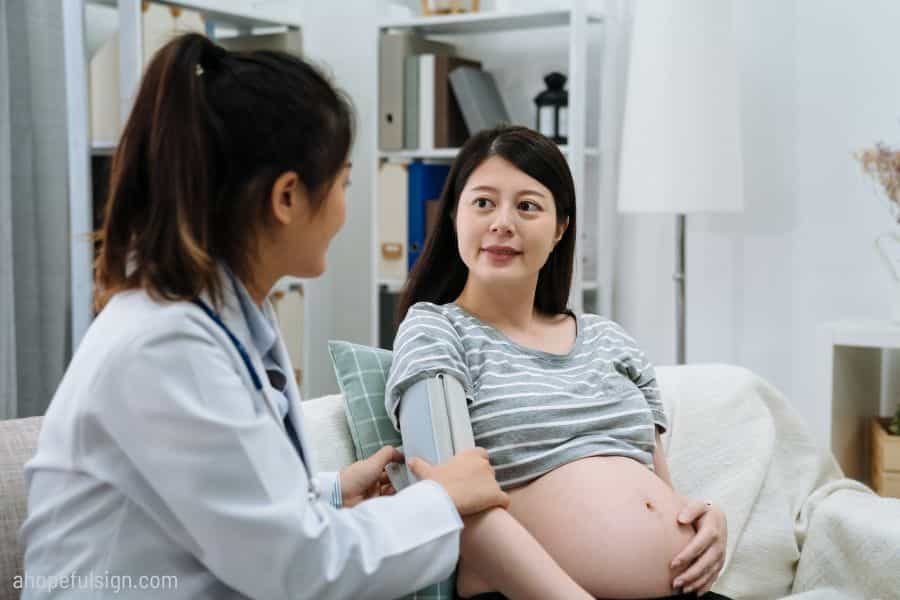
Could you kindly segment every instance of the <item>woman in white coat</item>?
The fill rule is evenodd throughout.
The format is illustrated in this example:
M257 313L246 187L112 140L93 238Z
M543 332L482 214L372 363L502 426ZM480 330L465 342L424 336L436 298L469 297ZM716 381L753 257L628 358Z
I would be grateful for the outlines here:
M142 597L159 594L177 598L394 598L446 577L456 564L463 517L508 503L482 450L475 449L441 466L413 463L424 481L394 495L383 467L404 458L392 447L334 474L313 474L304 438L299 393L266 294L281 276L316 277L323 272L328 244L343 224L353 120L350 105L316 70L297 58L270 52L230 53L198 34L174 38L150 63L115 155L96 268L98 315L78 349L46 413L36 455L27 465L28 514L19 536L25 552L23 597Z

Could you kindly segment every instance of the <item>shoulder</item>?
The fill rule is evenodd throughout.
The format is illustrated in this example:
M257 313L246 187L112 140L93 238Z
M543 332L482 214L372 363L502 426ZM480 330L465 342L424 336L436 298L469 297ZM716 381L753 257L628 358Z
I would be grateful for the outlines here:
M400 327L401 332L411 330L418 330L424 328L439 328L454 336L458 337L457 327L458 323L458 318L451 305L440 305L428 302L419 302L410 307Z
M442 305L424 301L413 304L408 311L404 321L417 318L426 317L437 317L450 322L453 313L452 306L448 304Z
M192 349L206 351L225 346L228 341L213 322L193 303L182 301L176 302L155 300L142 291L132 291L119 294L112 299L96 318L83 342L84 350L105 354L108 365L113 368L120 368L130 361L147 361L162 360L181 350Z
M230 341L215 329L217 325L196 306L188 302L160 302L139 291L120 293L110 301L93 322L78 347L56 395L65 402L52 401L51 406L69 404L107 423L124 414L136 415L166 408L199 395L197 390L223 382L230 384L241 380L228 347Z
M583 313L582 320L588 341L598 341L613 342L619 344L630 346L637 346L634 338L626 331L624 327L617 322L604 316L588 313Z

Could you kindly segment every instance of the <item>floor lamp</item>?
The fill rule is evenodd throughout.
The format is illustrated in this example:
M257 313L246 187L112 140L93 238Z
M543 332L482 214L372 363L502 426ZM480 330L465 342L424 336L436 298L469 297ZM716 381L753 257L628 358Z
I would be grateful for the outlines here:
M686 340L685 295L686 278L685 249L687 214L743 211L743 187L737 71L731 0L635 0L620 160L618 208L621 213L666 213L676 215L675 290L676 316L676 363L684 365Z

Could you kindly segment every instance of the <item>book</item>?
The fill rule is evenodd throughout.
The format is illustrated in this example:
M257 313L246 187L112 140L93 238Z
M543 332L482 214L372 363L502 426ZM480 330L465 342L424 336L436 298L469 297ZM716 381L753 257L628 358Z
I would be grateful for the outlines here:
M408 268L411 271L423 248L426 240L426 208L427 202L440 197L450 166L446 164L427 164L416 160L408 165Z
M444 55L436 55L434 79L435 83L434 94L434 148L457 148L462 146L469 137L469 133L458 102L452 90L449 75L452 70L461 66L466 66L481 69L481 62L464 58Z
M404 100L404 69L406 56L431 52L451 55L455 54L454 46L440 42L436 42L408 32L392 32L381 35L379 41L379 69L378 73L379 85L379 121L378 125L379 147L383 150L398 150L403 148L404 139L403 130Z
M385 279L405 280L407 276L407 241L408 231L407 220L408 198L408 178L406 164L385 163L380 166L378 174L378 199L379 249L378 265L380 278Z
M474 134L482 130L492 128L502 123L510 123L509 116L498 90L496 83L492 75L486 71L469 66L460 66L451 71L449 77L453 92L457 100L470 135Z
M404 72L404 148L414 150L428 150L436 148L457 148L463 145L468 137L468 132L458 103L451 89L449 74L452 69L458 66L472 66L480 69L480 62L442 54L423 54L406 57Z

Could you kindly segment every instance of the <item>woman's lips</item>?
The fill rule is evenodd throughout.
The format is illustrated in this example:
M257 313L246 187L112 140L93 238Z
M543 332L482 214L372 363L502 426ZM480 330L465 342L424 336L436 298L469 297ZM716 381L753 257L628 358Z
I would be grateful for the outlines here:
M521 252L510 249L503 249L487 248L482 250L494 264L507 264L521 254Z

